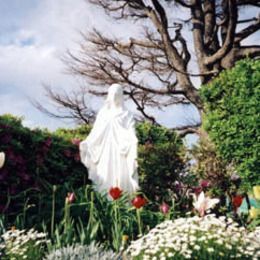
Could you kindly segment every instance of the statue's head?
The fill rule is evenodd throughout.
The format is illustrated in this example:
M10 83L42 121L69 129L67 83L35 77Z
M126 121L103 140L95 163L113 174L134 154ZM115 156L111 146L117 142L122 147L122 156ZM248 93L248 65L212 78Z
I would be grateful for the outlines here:
M123 105L123 89L121 85L119 84L112 84L109 88L108 92L107 101L108 104L111 108L111 106L122 107Z

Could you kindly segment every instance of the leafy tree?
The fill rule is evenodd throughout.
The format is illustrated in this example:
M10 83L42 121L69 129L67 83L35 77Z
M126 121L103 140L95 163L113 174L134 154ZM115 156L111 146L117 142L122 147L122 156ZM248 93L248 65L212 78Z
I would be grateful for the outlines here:
M244 40L257 32L260 27L260 20L254 12L260 5L260 0L166 0L162 1L154 0L121 0L117 1L109 0L87 0L93 4L104 9L115 21L122 20L135 21L137 30L143 31L126 40L114 38L105 33L94 29L92 33L83 34L80 53L69 52L66 61L72 73L81 76L86 79L89 85L87 94L86 89L78 91L81 97L90 93L97 96L105 95L109 84L117 82L124 85L124 94L131 99L142 116L155 123L157 119L148 111L148 107L162 108L171 106L175 104L194 104L201 113L203 109L203 104L193 78L200 78L200 83L205 84L220 73L224 69L231 68L235 62L248 56L253 57L259 56L260 45L247 45ZM78 99L74 102L70 96L62 96L48 89L49 97L61 105L61 101L68 100L64 107L83 122L82 117L92 115L84 105L82 100ZM244 19L242 15L244 9L250 7L250 17ZM183 14L188 19L181 19L177 12ZM199 122L192 122L192 126L200 126ZM145 77L136 77L136 75L145 75Z
M203 87L201 91L202 97L205 102L205 107L206 113L204 125L205 129L209 132L210 137L216 145L218 152L227 162L232 163L236 166L238 172L244 180L244 186L249 187L260 183L259 173L260 167L260 162L259 158L260 150L260 108L259 104L260 96L260 61L247 59L237 63L233 69L222 72L216 79L209 84Z

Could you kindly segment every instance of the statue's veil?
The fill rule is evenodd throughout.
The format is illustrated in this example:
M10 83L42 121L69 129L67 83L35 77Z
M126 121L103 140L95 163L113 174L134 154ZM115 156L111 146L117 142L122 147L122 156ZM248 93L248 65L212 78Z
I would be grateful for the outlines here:
M108 93L105 104L105 107L109 109L112 107L117 107L124 108L123 87L119 84L113 84L109 87L108 92Z

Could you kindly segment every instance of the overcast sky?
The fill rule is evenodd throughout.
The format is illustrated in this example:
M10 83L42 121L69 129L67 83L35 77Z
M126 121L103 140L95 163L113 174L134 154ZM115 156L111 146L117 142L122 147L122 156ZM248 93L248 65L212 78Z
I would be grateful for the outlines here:
M65 67L59 58L65 53L66 49L76 50L81 37L78 31L89 31L93 26L115 35L123 35L130 32L130 34L136 30L134 24L128 26L126 30L122 30L122 26L113 27L111 31L111 19L105 17L101 11L97 11L93 6L87 5L84 0L0 0L0 100L0 114L9 113L15 115L24 117L24 124L31 127L46 127L52 130L65 126L70 127L73 125L57 119L50 118L43 114L33 107L29 101L30 98L36 98L41 101L46 102L44 98L43 83L53 86L60 89L68 90L78 87L81 82L76 78L64 73ZM192 110L184 110L181 106L171 111L163 113L162 120L166 125L172 126L177 124L187 117L192 114ZM259 37L254 36L253 42L259 42Z

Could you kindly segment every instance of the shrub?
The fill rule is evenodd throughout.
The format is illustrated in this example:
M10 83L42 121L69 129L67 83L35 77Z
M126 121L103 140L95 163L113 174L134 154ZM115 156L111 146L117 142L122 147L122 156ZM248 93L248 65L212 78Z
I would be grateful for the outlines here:
M244 187L249 188L260 183L259 175L260 163L259 158L260 122L259 118L260 110L259 102L260 98L260 60L253 60L248 59L238 62L234 68L223 72L209 84L201 88L201 94L204 101L206 114L205 113L204 127L209 133L210 137L215 144L218 151L222 158L228 163L232 162L243 179Z
M171 193L176 193L176 181L183 181L186 179L180 174L184 173L185 169L184 147L182 141L175 132L162 127L155 126L147 123L137 125L137 134L139 142L138 159L139 164L138 169L139 181L143 192L147 194L148 198L156 202L160 202L164 200L168 201L171 200Z
M203 218L198 217L180 218L173 221L166 221L160 224L153 229L146 235L135 241L133 241L127 250L127 254L133 259L199 259L203 260L210 259L257 259L260 255L260 230L258 227L255 231L248 233L243 227L239 227L230 219L223 217L216 218L214 215L208 215Z
M69 185L75 188L80 186L85 183L88 183L87 172L84 166L80 163L79 158L78 146L72 143L71 140L66 140L54 134L49 133L47 130L41 130L37 129L33 130L27 128L22 125L22 120L9 115L0 116L0 150L5 152L6 156L6 161L4 167L0 169L0 213L11 214L17 215L23 209L27 207L34 207L38 206L35 215L39 214L39 210L44 216L44 210L48 205L52 192L52 185L57 185L61 184L65 187Z
M192 147L191 151L192 157L195 161L191 168L192 173L193 173L197 176L199 185L192 189L197 193L203 190L205 191L209 191L212 196L215 197L217 196L220 200L220 204L217 206L220 206L222 211L227 210L227 195L230 201L232 200L232 195L237 193L241 183L241 179L236 173L234 168L232 165L228 165L218 154L214 145L206 136L202 136L197 144Z

